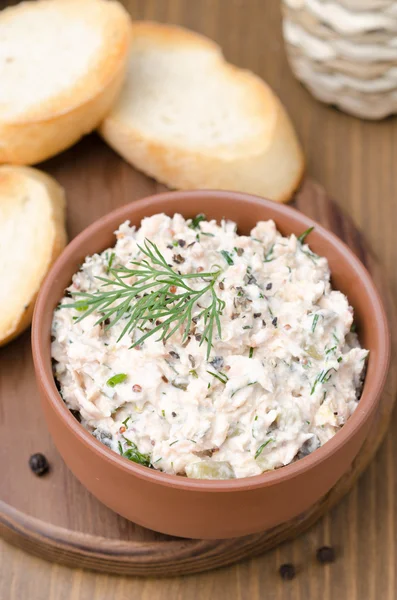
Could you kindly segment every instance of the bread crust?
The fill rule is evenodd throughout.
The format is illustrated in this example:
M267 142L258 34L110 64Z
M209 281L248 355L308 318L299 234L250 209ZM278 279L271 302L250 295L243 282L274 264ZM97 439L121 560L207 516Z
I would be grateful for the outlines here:
M94 130L107 114L120 92L124 78L131 36L130 19L128 14L120 4L112 0L36 0L33 10L45 10L48 5L58 5L60 9L75 18L84 13L89 14L94 7L98 26L102 28L102 42L93 67L68 89L32 106L23 113L14 118L7 118L0 112L0 163L23 165L31 165L42 161L70 147L84 135ZM8 8L0 13L0 21L7 23L11 18L15 19L19 13L32 10L33 3L24 2L16 6Z
M131 48L130 61L134 60L134 53L143 53L157 47L167 49L194 47L213 55L214 73L221 70L224 78L245 87L247 99L247 110L265 123L266 135L261 132L235 145L216 146L212 149L192 147L174 139L169 145L159 137L147 135L140 127L139 118L133 122L119 110L123 92L98 130L107 143L127 161L150 176L172 188L183 189L222 189L247 192L267 197L278 202L288 202L299 185L304 171L304 160L302 151L290 120L280 101L268 86L258 77L252 73L238 68L226 62L219 47L215 43L192 32L177 27L152 23L133 23L133 40Z
M46 223L47 229L40 232L40 242L44 251L39 259L35 256L26 255L26 261L29 265L29 271L33 274L29 291L22 285L18 288L20 293L9 299L6 306L0 306L0 347L12 340L24 331L31 323L35 302L42 282L50 267L66 245L67 237L65 226L65 193L62 187L50 176L36 169L28 167L2 165L0 169L0 211L2 202L7 202L13 211L20 210L20 205L12 206L13 200L17 203L23 189L23 196L28 195L31 188L33 201L40 195L40 202L44 199L48 204L48 211L49 217ZM1 223L1 227L7 227L7 219ZM0 255L0 263L7 258ZM11 248L5 248L4 251L11 252ZM3 281L2 285L6 286L8 281ZM21 212L20 219L25 218ZM17 275L23 278L23 273ZM19 243L23 245L24 239Z

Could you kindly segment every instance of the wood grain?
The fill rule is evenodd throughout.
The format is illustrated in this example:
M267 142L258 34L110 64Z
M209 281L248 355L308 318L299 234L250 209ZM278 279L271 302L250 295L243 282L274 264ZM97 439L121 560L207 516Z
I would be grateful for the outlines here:
M259 554L304 531L340 500L351 488L372 459L388 426L397 389L395 378L389 377L372 429L356 460L346 474L328 494L304 514L269 531L232 540L180 540L146 530L123 519L104 507L79 484L63 464L49 436L41 411L33 374L29 336L25 335L17 342L0 351L0 379L3 391L9 402L4 419L0 423L0 437L7 448L13 448L4 470L5 481L9 483L0 495L0 535L17 546L40 557L74 567L82 567L116 574L159 576L184 575L214 569ZM92 191L85 193L88 206L84 213L75 210L83 193L81 177L99 187L95 194L95 207L103 213L121 204L122 193L108 195L102 190L109 173L120 173L125 164L95 136L91 136L60 157L42 166L66 185L66 190L72 183L81 185L68 195L68 214L72 231L76 233L81 230L93 207L90 203ZM333 231L351 247L370 271L383 297L391 324L396 359L393 366L397 368L397 319L391 294L377 262L368 250L365 240L353 223L327 195L322 187L307 178L293 203L298 209ZM28 472L26 446L21 445L13 433L22 413L36 425L24 437L35 451L42 451L44 443L52 468L46 477L39 479ZM134 190L132 198L155 186L152 181L128 166L123 177L123 188ZM12 484L17 467L24 468L21 485ZM20 382L15 390L16 376Z
M33 600L101 600L112 596L121 600L135 598L150 600L217 598L284 600L345 600L394 600L397 596L396 566L397 513L396 476L396 446L397 418L394 414L390 431L377 456L353 490L338 506L305 534L258 558L218 571L186 578L141 580L89 573L49 564L0 542L0 598L7 600L26 598ZM281 35L279 0L129 0L125 2L134 18L154 19L185 25L212 37L222 44L228 59L263 76L281 97L294 122L306 153L308 170L344 208L364 232L395 292L397 285L397 249L395 235L397 228L397 181L394 170L397 157L397 122L395 118L378 123L362 122L316 102L292 77L286 62ZM314 549L324 543L332 543L338 550L338 562L328 567L320 567L314 560ZM278 564L291 560L300 568L297 578L291 582L282 582L277 575ZM24 431L36 425L22 415L15 425L15 435L21 437L21 457L30 452L29 441L24 439ZM69 194L80 189L97 192L97 188L82 176L80 181L68 183ZM107 172L106 190L108 194L120 193L116 175ZM6 485L2 469L10 451L0 443L0 490ZM0 419L4 415L9 399L4 396L0 386ZM25 468L25 462L21 459L12 478L20 478ZM43 512L47 508L46 492L42 491ZM99 212L94 196L90 196L94 211ZM79 212L87 200L83 192ZM121 182L127 172L123 166ZM68 493L76 493L72 484ZM17 371L14 385L19 385Z

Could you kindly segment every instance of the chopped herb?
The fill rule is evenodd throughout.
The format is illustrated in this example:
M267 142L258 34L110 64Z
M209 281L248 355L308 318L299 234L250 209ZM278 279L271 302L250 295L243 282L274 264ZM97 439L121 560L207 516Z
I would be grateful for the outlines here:
M171 381L172 386L176 388L181 390L186 391L187 389L188 384L183 382L178 383L180 382L173 381L172 383Z
M118 384L123 383L127 378L127 374L124 373L120 373L113 376L107 380L106 384L110 387L114 387Z
M314 230L314 226L313 226L309 228L296 238L301 244L303 244L307 236Z
M314 333L315 330L319 319L319 316L321 315L317 314L315 315L314 316L312 326L312 332Z
M310 395L312 395L314 392L318 383L324 383L328 382L331 376L331 371L336 369L332 368L330 368L326 370L322 370L317 376L315 380L311 389Z
M179 245L178 240L174 240L172 243L173 248L174 247L177 247Z
M338 363L342 362L343 358L341 357L340 356L337 360Z
M318 255L314 253L310 250L304 251L306 250L301 249L301 251L302 253L310 258L315 265L319 257Z
M249 352L249 358L252 358L254 353L254 348L252 347L250 347Z
M198 375L196 370L193 369L189 371L189 375L190 373L194 378L198 378Z
M128 446L127 450L124 451L121 443L118 441L118 446L120 455L126 458L131 461L142 465L150 468L151 466L150 454L142 454L138 449L135 443L128 439L123 436L123 437L126 442Z
M314 393L318 382L319 382L322 375L322 372L320 372L320 374L316 376L316 378L311 389L310 395L314 395L312 394Z
M125 427L127 428L127 424L128 422L131 418L131 416L129 416L122 422Z
M116 253L112 252L108 261L106 272L109 273L112 267L113 261L114 263L115 254Z
M146 467L151 467L150 454L143 454L138 451L137 447L134 443L132 448L128 448L123 454L124 457L131 461Z
M270 438L264 442L257 450L255 454L255 459L257 459L262 452L265 447L271 442L274 442L275 440L271 438Z
M274 260L274 258L271 258L271 257L273 253L274 247L274 243L266 254L264 260L265 264L266 262L270 262Z
M339 339L334 332L332 335L334 339L337 343L339 343Z
M350 329L350 332L355 333L357 329L357 327L355 323L353 322Z
M198 229L200 228L200 224L201 222L206 220L206 218L205 214L201 214L203 213L196 215L196 217L192 218L191 221L188 226L192 229Z
M226 384L228 380L229 379L227 375L221 372L215 373L208 370L206 371L224 384Z
M246 325L248 326L243 326L242 329L245 330L252 329L252 326L250 326Z
M162 460L162 457L159 458L151 464L154 464L152 465L156 464Z
M165 416L165 411L164 408L161 412L163 417L165 418L166 414Z
M75 307L77 311L82 312L87 311L89 307L88 304L81 302L83 303L80 303Z
M257 382L258 381L254 381L249 383L248 384L234 390L231 395L231 398L237 393L246 387L248 387L256 384Z
M225 250L221 250L220 252L226 261L229 265L234 265L234 262L230 254L230 253Z
M207 236L211 237L215 237L216 236L212 233L201 231L201 234Z
M176 440L170 444L169 445L170 448L172 446L181 440Z
M334 346L330 348L325 351L325 354L329 354L331 352L336 350L337 346Z

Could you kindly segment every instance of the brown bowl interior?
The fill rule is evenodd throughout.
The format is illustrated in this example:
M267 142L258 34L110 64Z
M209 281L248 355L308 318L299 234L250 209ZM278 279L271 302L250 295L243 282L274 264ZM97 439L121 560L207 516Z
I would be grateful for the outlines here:
M341 447L369 418L375 409L385 380L388 364L390 343L387 322L381 301L369 274L357 258L342 241L322 227L294 209L245 194L213 191L195 191L191 192L170 192L134 202L118 209L94 223L73 240L59 258L51 270L41 290L36 306L32 331L35 368L48 400L60 414L66 426L71 429L95 452L125 471L133 472L137 477L146 478L166 486L213 491L228 491L270 485L289 477L293 477L321 461ZM346 424L328 443L307 457L276 471L249 478L230 481L200 481L164 474L127 461L105 447L82 428L72 416L60 398L53 380L50 351L50 331L53 311L63 294L64 290L86 256L101 251L115 244L114 232L123 221L129 219L131 223L138 226L143 218L161 212L171 215L178 212L187 218L204 212L208 219L220 220L224 217L237 222L239 234L247 234L259 220L273 219L281 233L287 235L294 233L298 235L314 224L315 228L308 239L310 246L316 253L327 257L332 274L333 287L347 295L350 303L354 308L359 337L362 345L370 350L366 379L359 407Z

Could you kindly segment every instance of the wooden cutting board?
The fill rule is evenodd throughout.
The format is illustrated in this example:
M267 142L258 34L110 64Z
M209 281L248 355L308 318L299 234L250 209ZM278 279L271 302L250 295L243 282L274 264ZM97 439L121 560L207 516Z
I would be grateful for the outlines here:
M98 502L68 471L51 440L42 415L34 376L30 345L30 331L0 350L0 532L6 540L35 555L71 566L88 568L112 573L153 576L189 574L227 565L265 551L305 530L341 499L352 486L374 456L388 425L397 390L397 319L391 293L376 260L368 248L364 238L351 221L327 195L322 187L310 179L306 179L293 203L298 209L334 232L349 245L371 272L385 303L393 333L394 361L374 425L357 459L348 472L326 496L306 513L269 531L237 539L222 541L188 540L169 537L140 527L120 517ZM68 230L70 239L92 222L116 207L137 199L166 189L129 166L94 135L85 139L72 149L42 165L43 169L56 177L66 189L68 202ZM28 466L29 455L42 451L51 463L51 473L41 478L34 476Z

